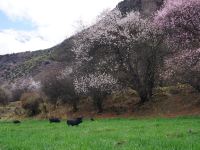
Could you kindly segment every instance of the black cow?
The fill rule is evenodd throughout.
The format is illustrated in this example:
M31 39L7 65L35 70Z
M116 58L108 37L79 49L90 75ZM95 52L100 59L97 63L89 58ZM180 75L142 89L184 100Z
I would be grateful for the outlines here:
M13 123L15 124L17 124L22 123L18 120L14 120Z
M71 120L67 120L67 125L70 126L70 125L73 126L78 126L81 122L82 124L82 117L78 117L78 118Z
M60 119L58 118L49 118L49 122L52 123L60 123Z

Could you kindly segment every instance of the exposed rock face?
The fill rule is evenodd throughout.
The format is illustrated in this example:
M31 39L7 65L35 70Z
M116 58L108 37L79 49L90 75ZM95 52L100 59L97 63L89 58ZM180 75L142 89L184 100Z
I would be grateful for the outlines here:
M145 16L149 16L154 12L160 8L163 3L164 0L125 0L121 2L120 2L117 7L118 7L123 14L125 14L133 10L135 11L139 11Z
M142 0L142 13L147 16L150 16L151 14L159 9L163 3L163 0Z
M125 0L121 2L120 2L117 7L118 7L123 14L125 14L133 10L137 11L141 11L142 6L140 5L142 5L141 0Z

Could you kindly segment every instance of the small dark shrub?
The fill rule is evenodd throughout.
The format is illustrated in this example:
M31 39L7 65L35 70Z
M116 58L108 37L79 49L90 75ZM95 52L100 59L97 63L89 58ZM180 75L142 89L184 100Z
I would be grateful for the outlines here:
M123 106L115 105L110 108L114 113L115 111L116 115L119 115L127 112L128 110L128 108Z
M27 115L29 116L33 116L39 114L40 112L39 106L40 104L43 100L39 94L35 93L24 93L21 97L20 99L22 104L22 107L27 111Z
M0 104L5 105L8 103L8 95L4 89L2 88L0 88Z
M22 89L18 88L20 89L15 89L11 91L12 93L12 97L11 101L16 102L14 101L19 101L22 95L22 94L26 92L26 90Z

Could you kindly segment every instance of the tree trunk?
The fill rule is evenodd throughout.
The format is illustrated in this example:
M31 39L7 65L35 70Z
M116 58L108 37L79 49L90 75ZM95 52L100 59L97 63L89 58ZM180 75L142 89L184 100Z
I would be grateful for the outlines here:
M195 89L199 92L200 92L200 85L198 84L200 81L198 80L193 79L192 83L190 80L189 84Z
M98 113L102 113L103 111L102 101L101 98L98 98L96 103L97 105Z
M143 91L142 89L139 93L140 99L139 105L143 105L145 102L149 101L149 95L147 91L143 89Z
M200 91L200 86L196 85L198 86L195 86L195 88L199 93Z
M140 101L136 104L135 105L133 108L133 112L139 109L140 106L144 105L145 102L149 101L149 98L147 93L145 89L141 90L138 91L138 92L140 99Z
M77 106L77 102L75 100L73 103L73 112L77 112L78 110Z
M147 87L148 88L147 91L148 99L150 99L153 95L153 91L154 85L155 83L154 78L150 80Z

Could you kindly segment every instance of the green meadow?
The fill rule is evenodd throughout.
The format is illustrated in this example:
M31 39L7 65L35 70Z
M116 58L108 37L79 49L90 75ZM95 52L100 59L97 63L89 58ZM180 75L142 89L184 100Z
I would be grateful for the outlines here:
M118 150L116 149L123 150L200 150L200 117L178 117L180 118L166 119L161 118L145 119L98 119L94 121L84 120L83 123L76 127L68 127L65 121L56 124L50 123L46 120L25 120L20 124L14 124L8 121L0 121L0 150Z

